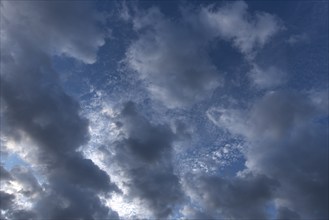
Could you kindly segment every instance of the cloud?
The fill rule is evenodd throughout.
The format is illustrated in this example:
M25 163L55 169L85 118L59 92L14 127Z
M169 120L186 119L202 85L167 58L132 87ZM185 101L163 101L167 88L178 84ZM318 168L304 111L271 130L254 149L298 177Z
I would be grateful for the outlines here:
M248 11L248 5L242 1L236 1L234 2L225 4L221 7L213 6L203 7L200 12L196 25L200 25L211 37L218 37L227 41L232 42L233 46L237 48L240 52L250 59L254 57L258 49L262 48L275 34L283 28L280 20L275 16L265 12L258 12L252 13Z
M182 24L172 22L167 18L156 8L152 8L145 13L133 19L135 28L139 34L139 38L131 44L126 54L126 60L129 66L138 73L140 78L147 81L147 87L154 98L161 101L169 108L182 107L201 100L210 94L219 85L220 77L217 69L211 62L205 49L205 42L201 39L188 27Z
M208 53L209 45L213 44L216 39L223 40L230 43L248 58L252 57L256 54L257 50L262 48L282 27L281 22L273 15L262 12L258 12L254 14L248 12L246 3L240 1L226 4L221 7L200 7L196 10L192 10L187 7L181 10L182 14L181 18L176 22L170 20L155 7L145 10L136 10L129 17L137 34L138 39L132 42L126 53L126 63L130 68L138 73L139 78L146 81L145 83L153 98L162 102L169 108L178 108L187 106L200 101L211 95L215 88L222 84L223 77L210 58Z
M251 79L253 84L257 87L261 88L262 89L267 89L276 87L281 85L285 82L287 77L286 73L274 66L271 66L263 68L255 64L254 64L252 69L251 70L248 74Z
M208 218L213 219L240 219L244 218L251 219L267 219L268 215L266 207L267 208L274 192L278 185L276 181L269 178L263 175L259 175L255 176L251 174L246 174L248 175L229 178L224 178L217 176L211 176L187 177L185 185L188 189L193 200L200 203L201 206L199 211L190 212L191 216L184 216L187 218L196 218L201 215L202 217L208 215Z
M328 158L328 129L327 125L324 121L328 116L327 110L323 108L324 103L315 101L313 91L309 95L293 92L269 92L260 100L255 103L248 113L242 114L230 114L225 112L216 121L218 126L227 129L231 132L245 137L247 143L246 147L243 151L246 158L246 168L254 173L266 175L271 178L277 180L280 184L274 198L277 206L281 207L278 211L278 216L287 214L304 218L327 218L328 192L328 168L327 164ZM235 121L234 125L229 123L225 124L225 118L230 121Z
M291 45L295 45L300 43L307 42L309 40L309 36L307 34L303 33L302 34L298 34L292 35L286 40L287 43Z
M6 171L3 167L1 175L4 173L7 172L7 175L11 175L4 178L1 176L1 188L0 192L1 210L1 219L34 219L38 216L31 210L31 200L37 200L42 193L42 187L41 187L31 171L25 167L20 166L16 166L9 171Z
M0 163L0 181L3 180L10 180L12 178L10 173L5 169L4 168Z
M2 27L2 43L11 42L12 35L15 35L14 38L28 41L41 51L54 55L66 55L77 59L87 63L93 63L96 61L97 51L100 46L104 45L105 41L105 35L102 31L98 29L95 23L97 19L96 13L90 10L91 6L89 2L81 2L78 4L68 1L64 2L52 1L43 2L45 1L7 1L2 3L1 7L2 15L1 19ZM9 44L11 46L16 44Z
M110 153L111 146L104 148L104 152L107 152L107 160L112 166L116 166L118 171L120 169L122 185L124 186L125 197L129 200L137 198L145 204L143 208L151 211L152 215L147 218L170 218L176 205L177 205L183 195L180 187L179 178L174 172L172 160L172 143L175 137L169 126L152 124L147 118L139 113L136 106L133 102L127 102L124 106L119 118L117 119L120 123L124 136L121 140L117 140L114 144L114 157Z
M123 119L123 123L125 126L126 133L128 137L125 141L125 148L131 153L140 157L144 160L148 161L152 161L157 159L164 153L170 150L171 144L173 138L173 134L168 126L159 126L153 127L144 117L140 116L136 110L134 103L128 102L125 106L122 112Z
M45 180L43 193L32 174L22 168L15 168L9 172L24 188L21 192L27 196L33 204L31 210L25 209L18 209L16 205L10 207L5 217L11 218L15 216L30 215L30 210L38 218L44 219L83 218L87 219L106 218L118 218L117 214L103 204L99 198L100 194L109 194L118 189L110 180L108 175L91 161L83 157L77 150L89 140L88 121L80 116L80 106L73 98L66 94L59 81L58 74L52 67L52 56L65 54L86 63L91 63L95 62L98 47L104 43L103 33L97 30L93 13L85 3L67 2L37 2L2 2L1 7L1 22L2 30L1 35L4 45L2 52L1 93L2 108L1 116L7 129L1 131L3 135L17 145L12 144L14 148L26 140L30 140L29 150L34 154L32 159L31 154L23 155L27 162L31 163L31 167L35 168ZM37 197L32 197L36 192L40 192Z
M2 191L0 191L1 208L2 210L6 210L10 208L12 206L13 202L12 200L14 199L14 195L12 195Z
M296 213L285 207L279 207L278 209L278 213L276 218L279 220L291 220L295 219L296 220L300 219L300 216Z

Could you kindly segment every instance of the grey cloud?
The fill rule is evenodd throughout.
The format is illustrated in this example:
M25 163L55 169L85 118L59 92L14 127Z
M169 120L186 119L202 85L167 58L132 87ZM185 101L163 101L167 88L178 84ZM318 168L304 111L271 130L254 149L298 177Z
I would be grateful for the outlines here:
M98 48L105 43L105 34L98 29L94 23L96 20L96 13L90 10L91 6L89 2L81 2L77 5L76 2L66 1L7 1L2 3L2 27L5 27L4 38L3 44L12 34L28 39L33 43L35 47L47 53L60 55L64 54L71 57L81 60L86 63L95 63Z
M173 139L173 134L169 127L164 125L153 126L148 120L140 115L136 110L135 104L131 102L127 102L122 112L123 120L128 137L125 141L125 147L134 154L138 155L143 159L149 161L155 160L159 158L163 152L170 151L171 143Z
M146 81L145 83L153 98L162 102L169 108L184 107L199 101L210 95L218 86L222 84L222 76L215 65L211 61L207 52L207 48L217 39L229 42L250 60L253 59L257 51L263 47L282 27L280 20L273 15L264 12L250 13L245 2L239 1L238 2L228 3L220 7L218 6L200 7L196 10L182 9L182 18L176 22L171 21L162 14L158 8L153 7L146 11L134 9L135 13L130 15L128 20L132 22L135 29L138 35L138 39L131 44L126 53L126 62L130 68L139 74L139 78Z
M174 139L174 135L168 125L153 125L149 120L139 113L135 104L131 102L125 104L121 114L120 119L125 136L122 140L115 143L115 156L111 159L109 159L112 164L116 164L125 175L126 179L123 184L128 187L128 197L132 199L136 197L146 202L148 209L151 210L155 218L169 218L171 215L175 206L180 200L183 194L180 185L178 176L174 172L172 161L172 143Z
M244 136L248 144L244 151L247 169L255 173L264 174L276 180L281 184L274 197L279 199L277 205L298 215L302 218L327 218L328 214L327 210L328 204L328 127L327 123L323 121L328 117L328 113L322 106L322 101L314 101L313 95L305 94L289 91L282 91L280 92L271 92L265 95L262 99L255 103L245 117L243 114L231 114L225 113L220 116L217 125L225 127L234 134L238 134ZM225 117L227 121L235 121L235 124L231 125L225 124Z
M217 176L202 176L195 178L188 177L186 179L189 190L192 190L196 201L201 202L201 208L203 211L204 215L211 215L210 219L257 219L268 219L266 208L278 186L277 182L263 175L258 175L246 174L248 175L229 178L224 178ZM200 216L200 211L194 213L198 213ZM194 214L192 218L196 217Z
M292 211L289 209L285 207L279 207L278 209L278 213L276 218L279 220L291 220L295 219L296 220L300 219L300 215L299 215L293 211Z
M23 209L22 204L22 199L30 198L31 199L38 199L43 190L35 178L31 171L24 167L16 166L6 173L9 175L9 178L1 178L0 203L0 209L4 211L1 214L1 219L36 219L37 215L31 210ZM19 186L17 188L12 186Z
M0 191L0 208L1 212L0 214L0 218L4 220L15 219L24 219L29 220L36 219L36 216L34 212L27 210L16 209L15 206L15 201L14 203L15 196L12 194L7 193L2 191Z
M12 177L10 173L0 164L0 180L8 180L12 179Z
M1 210L6 210L10 208L12 207L10 206L12 206L14 202L13 201L15 197L14 195L7 193L3 191L0 191L0 192Z
M201 100L215 89L220 83L220 79L218 71L209 59L205 49L207 42L202 39L190 28L186 25L172 22L167 18L155 7L144 13L135 17L133 21L139 35L138 40L132 43L126 54L126 60L129 66L138 73L140 78L147 81L148 89L154 98L161 101L168 107L172 108L185 106Z
M181 199L183 195L180 186L179 182L179 178L174 173L173 167L170 165L163 164L157 165L153 168L142 167L135 169L130 169L129 174L132 181L129 185L130 189L130 196L136 196L142 199L147 201L148 206L153 212L156 218L169 218L173 214L174 208L178 203Z
M61 159L61 163L56 165L50 172L51 183L57 181L60 179L67 181L73 185L78 185L82 187L87 187L91 188L96 191L103 192L107 192L118 191L117 187L111 183L109 176L103 171L96 166L90 159L84 159L81 155L77 154L78 155L67 156Z
M1 25L3 29L2 41L4 45L1 56L7 59L1 59L2 70L1 75L1 99L4 106L1 116L6 126L5 135L17 140L22 132L31 139L36 146L36 160L30 160L35 166L42 165L41 174L46 179L45 190L34 202L33 210L37 219L80 218L85 219L110 218L118 218L117 214L102 204L98 196L101 193L110 193L117 189L105 172L100 169L91 161L82 157L77 149L89 140L88 121L79 115L80 107L78 103L65 93L60 84L57 73L52 69L51 56L65 53L67 55L87 63L95 62L97 48L103 44L103 35L97 29L90 10L85 3L67 2L36 2L2 2L1 7ZM31 195L38 189L36 182L29 173L19 168L12 169L12 175L22 182L29 190L26 195ZM8 215L21 215L28 214L30 210L18 210L13 206Z
M31 171L25 167L19 166L15 166L14 168L10 170L10 172L14 179L24 186L20 193L22 193L27 196L30 197L39 193L43 190L42 189L34 175Z
M35 208L39 215L41 219L82 219L86 220L93 219L117 219L119 218L118 214L102 204L98 197L96 192L91 188L85 188L71 182L62 178L57 180L52 180L52 190L35 204Z

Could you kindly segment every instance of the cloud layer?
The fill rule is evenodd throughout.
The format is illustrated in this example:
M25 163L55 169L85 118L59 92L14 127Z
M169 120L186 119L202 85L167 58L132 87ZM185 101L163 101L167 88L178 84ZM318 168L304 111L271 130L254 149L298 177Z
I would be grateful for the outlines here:
M0 218L5 220L18 219L207 219L328 219L328 88L327 81L328 53L327 12L328 4L323 2L303 2L277 3L267 3L237 1L211 4L194 2L142 2L20 1L1 1L1 72L0 115L1 119L0 196ZM304 20L290 18L291 10ZM305 60L315 65L304 68ZM315 25L304 26L305 20Z

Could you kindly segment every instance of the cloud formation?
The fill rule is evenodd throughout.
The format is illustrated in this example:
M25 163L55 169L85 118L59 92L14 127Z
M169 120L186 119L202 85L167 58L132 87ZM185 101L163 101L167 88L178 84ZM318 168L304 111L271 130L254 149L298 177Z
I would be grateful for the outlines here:
M140 34L138 40L132 43L127 52L127 61L130 67L138 73L141 79L145 79L148 85L148 89L154 98L161 101L169 108L182 107L200 100L212 92L219 84L220 77L217 69L211 62L205 50L206 42L194 33L190 28L183 24L172 22L167 18L156 8L152 8L145 13L138 16L133 20L135 28Z
M278 185L276 181L269 178L263 175L258 175L256 176L249 173L244 175L231 178L224 178L217 176L202 176L195 178L187 177L185 185L188 189L191 198L201 203L200 210L189 213L192 214L184 217L195 219L200 215L203 216L207 216L211 219L240 219L244 218L251 219L267 219L268 217L267 208Z
M89 136L87 127L89 122L79 115L80 108L78 103L65 93L60 84L57 73L52 67L51 56L64 54L87 63L95 62L97 49L105 42L102 32L97 29L92 17L92 13L84 3L76 5L76 2L2 2L1 7L1 24L2 58L1 87L2 115L6 128L2 133L14 142L24 142L24 138L30 138L35 147L30 146L30 150L35 154L35 158L29 158L27 154L21 156L35 167L41 167L40 171L45 179L45 191L42 191L33 174L29 173L20 168L14 168L10 173L25 188L20 193L25 194L27 198L36 200L33 206L25 210L16 210L16 204L10 203L15 196L6 192L2 194L7 202L7 211L4 218L30 218L32 212L34 217L42 219L75 218L89 219L106 218L118 218L117 214L101 203L98 194L111 192L117 190L116 186L111 183L109 176L91 161L82 157L76 150L81 146L87 143ZM38 197L31 196L39 191Z
M275 16L265 12L257 12L253 13L249 12L247 3L240 1L234 1L223 5L222 7L214 6L203 7L200 11L196 25L200 26L211 37L218 37L227 41L232 42L233 46L237 48L241 53L247 56L247 58L253 58L258 49L262 48L282 27L280 20Z
M96 61L97 51L100 46L104 45L105 41L105 33L98 29L95 23L100 17L90 9L91 7L90 3L84 2L77 3L69 1L62 2L52 1L47 2L41 1L19 1L13 2L7 1L2 3L1 7L3 32L2 33L2 44L6 44L15 45L10 43L12 37L18 38L22 41L26 40L33 44L35 48L43 52L54 55L65 55L82 61L86 63L93 63Z
M327 11L328 4L322 2L298 3L290 2L283 10L256 2L239 1L209 4L194 2L150 2L6 1L1 3L1 60L0 115L1 119L0 150L0 219L26 219L169 219L323 219L328 219L328 93L326 68L328 64L327 51ZM302 22L284 12L292 9L300 17L303 10ZM288 54L290 58L281 63L277 54ZM304 60L308 61L309 67L304 68Z
M129 16L138 35L138 39L130 45L126 54L126 61L129 67L138 73L140 78L146 81L147 87L155 99L160 101L170 108L183 107L202 100L211 95L215 88L221 84L223 77L218 69L212 62L207 51L207 47L217 39L226 41L230 43L249 59L254 56L258 49L262 48L270 39L270 38L282 28L279 19L272 15L264 12L259 12L252 14L248 12L246 3L240 1L227 4L220 7L203 7L195 11L186 9L182 11L182 19L178 22L172 21L163 14L158 8L154 7L146 11L137 11L135 17ZM126 8L125 13L128 13Z
M181 200L183 193L181 190L178 176L175 174L172 161L172 143L175 137L168 125L155 125L151 123L142 115L138 111L134 102L127 102L121 112L121 118L120 123L122 123L121 128L125 134L123 139L115 143L115 155L109 162L118 166L125 177L124 184L127 188L127 197L131 199L136 197L145 202L147 207L151 210L154 218L170 218L177 203Z
M298 216L302 218L327 218L328 193L328 168L327 164L328 158L328 130L327 125L323 120L328 117L328 112L323 107L329 105L326 101L315 102L313 91L307 96L297 93L285 92L269 92L251 108L246 117L241 114L231 114L231 111L220 110L220 116L211 118L216 121L217 125L235 134L244 136L248 143L244 152L246 159L246 165L247 169L258 174L263 174L278 181L280 185L277 192L274 197L279 208L278 217L287 215Z

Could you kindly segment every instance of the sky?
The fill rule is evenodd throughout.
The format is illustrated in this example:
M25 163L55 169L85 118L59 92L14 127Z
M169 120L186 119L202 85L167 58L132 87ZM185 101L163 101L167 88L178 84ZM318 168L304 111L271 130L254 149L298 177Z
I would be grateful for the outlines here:
M328 46L328 1L75 1L12 1L2 0L0 18L1 85L0 126L0 218L4 220L29 219L33 220L58 219L94 220L115 219L210 219L309 220L328 219Z

